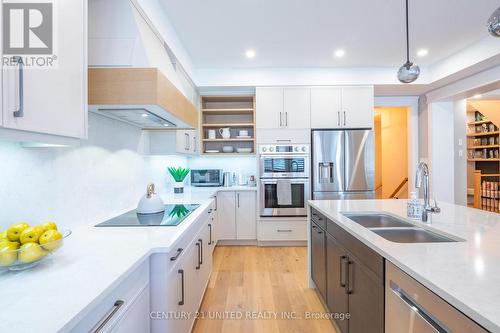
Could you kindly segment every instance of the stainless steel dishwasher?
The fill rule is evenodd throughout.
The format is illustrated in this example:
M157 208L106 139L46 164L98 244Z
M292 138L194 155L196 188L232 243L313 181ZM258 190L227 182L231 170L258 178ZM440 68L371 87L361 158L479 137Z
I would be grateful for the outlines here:
M486 333L488 332L462 313L414 279L405 273L388 261L386 261L385 300L386 304L385 311L385 333Z

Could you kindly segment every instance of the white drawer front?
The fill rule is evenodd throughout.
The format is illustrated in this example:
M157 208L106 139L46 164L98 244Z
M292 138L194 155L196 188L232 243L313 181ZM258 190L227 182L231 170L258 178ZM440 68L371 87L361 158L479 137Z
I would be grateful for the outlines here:
M281 240L307 240L307 225L306 221L284 221L270 222L266 221L264 222L259 222L259 236L258 240L262 241Z

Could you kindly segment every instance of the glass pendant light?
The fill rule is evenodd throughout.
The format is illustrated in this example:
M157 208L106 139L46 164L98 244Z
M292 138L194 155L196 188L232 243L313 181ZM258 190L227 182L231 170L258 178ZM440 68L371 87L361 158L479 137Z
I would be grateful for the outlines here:
M491 35L496 37L500 37L500 8L499 6L493 13L490 17L487 24L488 31Z
M420 71L420 67L409 61L409 36L408 13L408 0L406 0L406 57L406 62L399 68L397 76L399 81L403 83L410 83L415 81L419 77Z

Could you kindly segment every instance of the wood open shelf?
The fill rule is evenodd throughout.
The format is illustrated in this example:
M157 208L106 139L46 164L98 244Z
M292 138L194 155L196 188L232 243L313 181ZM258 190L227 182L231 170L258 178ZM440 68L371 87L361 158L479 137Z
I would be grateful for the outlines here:
M255 109L250 109L242 108L240 109L202 109L202 112L206 113L217 114L253 114L254 110Z
M202 154L213 156L255 156L255 100L254 96L244 95L246 96L201 96L201 123L200 125ZM238 148L251 148L253 153L222 153L222 146L233 146L235 150ZM222 138L217 130L220 128L230 128L231 137L227 139ZM237 138L240 130L246 130L251 138ZM209 139L208 134L209 130L216 130L216 139ZM219 150L219 153L204 153L208 150Z
M201 125L204 127L246 127L253 127L253 123L206 123Z
M489 120L481 120L483 121L478 121L468 122L467 125L472 125L470 126L479 125L490 123L492 122Z
M231 138L229 139L202 139L203 142L245 142L247 141L252 142L255 140L252 138L244 138L240 139L236 138Z
M499 158L489 158L485 159L481 158L475 158L471 159L468 159L468 161L479 162L499 162L500 160Z
M500 145L481 145L479 146L468 146L467 149L476 149L493 148L500 148Z
M469 133L468 132L467 137L477 137L484 136L499 135L500 133L499 131L494 131L496 132L491 132L475 133Z

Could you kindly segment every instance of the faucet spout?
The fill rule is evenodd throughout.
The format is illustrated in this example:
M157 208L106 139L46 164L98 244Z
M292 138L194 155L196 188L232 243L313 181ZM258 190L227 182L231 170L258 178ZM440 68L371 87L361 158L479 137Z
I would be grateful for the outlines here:
M420 162L417 168L415 180L415 184L416 188L423 188L424 202L422 213L422 222L428 222L428 213L439 213L441 209L437 206L437 202L435 201L433 206L430 205L429 188L429 170L428 165L424 162Z

